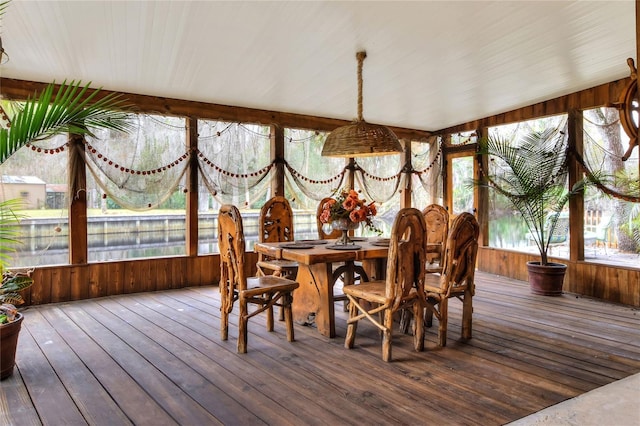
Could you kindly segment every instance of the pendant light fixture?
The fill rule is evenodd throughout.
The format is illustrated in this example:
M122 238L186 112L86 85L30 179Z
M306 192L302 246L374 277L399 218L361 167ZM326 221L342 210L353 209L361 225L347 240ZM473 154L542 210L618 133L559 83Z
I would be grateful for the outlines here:
M363 84L362 77L363 62L366 57L366 51L357 52L356 57L358 61L358 116L357 120L347 125L338 128L331 132L327 137L321 155L331 157L358 157L373 156L402 153L403 149L397 137L391 130L384 126L367 123L363 118L362 105L362 88Z

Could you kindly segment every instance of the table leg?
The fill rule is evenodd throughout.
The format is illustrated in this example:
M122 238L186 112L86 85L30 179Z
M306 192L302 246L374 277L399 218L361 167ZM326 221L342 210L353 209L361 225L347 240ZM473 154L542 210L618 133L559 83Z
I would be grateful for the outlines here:
M363 260L362 263L363 268L367 274L370 281L381 280L385 280L386 270L386 258L384 259L371 259Z
M332 266L330 262L310 265L299 265L296 281L300 284L299 288L294 291L293 300L293 313L294 321L306 325L315 322L317 329L321 334L332 338L336 335L335 328L335 324L333 292L333 286L330 284L332 280Z

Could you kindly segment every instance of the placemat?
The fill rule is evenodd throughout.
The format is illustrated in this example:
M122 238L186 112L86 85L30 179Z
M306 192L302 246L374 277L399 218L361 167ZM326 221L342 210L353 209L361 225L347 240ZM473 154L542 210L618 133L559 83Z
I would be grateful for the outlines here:
M356 245L348 244L346 245L330 245L326 247L327 249L340 250L358 250L362 248L363 247Z
M390 243L390 239L379 239L370 243L373 245L376 246L383 246L388 247Z
M280 246L281 248L298 249L313 249L315 246L311 244L291 243L286 243L288 244L283 244Z
M328 242L328 240L317 239L315 240L299 240L300 245L301 244L318 245L327 244Z

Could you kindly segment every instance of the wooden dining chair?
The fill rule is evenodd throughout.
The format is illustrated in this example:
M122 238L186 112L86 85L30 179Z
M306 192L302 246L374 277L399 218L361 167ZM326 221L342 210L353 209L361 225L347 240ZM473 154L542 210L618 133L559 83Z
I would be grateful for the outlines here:
M247 328L249 319L262 312L267 311L267 330L272 332L274 328L273 311L273 306L280 306L283 311L288 341L294 341L294 335L292 311L293 292L300 284L289 279L272 275L255 277L245 277L245 242L241 215L236 207L232 205L223 205L220 209L218 217L218 243L220 255L221 276L219 285L221 297L221 340L228 340L229 316L237 299L239 306L239 325L237 353L247 353ZM249 305L257 305L256 309L249 313Z
M427 254L426 273L441 273L442 271L445 250L449 227L449 213L443 206L436 204L429 204L422 212L427 228L426 234L427 250Z
M343 290L349 301L349 315L345 343L345 347L349 349L353 348L358 322L366 318L382 331L382 360L391 361L392 332L395 312L411 308L414 319L413 324L414 346L416 351L422 351L424 347L424 326L423 317L425 302L423 283L425 272L424 266L426 261L426 226L421 212L414 208L404 208L398 212L392 228L387 261L386 279L345 286Z
M439 322L438 335L438 345L442 347L446 346L446 338L448 318L448 298L456 297L463 302L462 324L462 338L471 339L472 323L472 300L475 289L474 278L478 246L479 226L477 220L472 214L465 212L456 216L453 221L447 238L443 269L440 275L426 274L424 285L426 304L425 324L430 327L433 314L437 317Z
M259 242L294 242L294 236L293 213L289 203L285 197L279 196L275 196L268 200L261 208L259 219L259 233L258 238ZM274 259L262 254L258 254L257 269L258 276L268 275L272 275L295 279L298 268L297 262L279 259Z

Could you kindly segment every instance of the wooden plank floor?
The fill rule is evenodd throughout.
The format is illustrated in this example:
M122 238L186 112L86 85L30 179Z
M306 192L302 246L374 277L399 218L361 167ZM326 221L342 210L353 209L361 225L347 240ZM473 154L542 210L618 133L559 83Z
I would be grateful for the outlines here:
M271 424L311 425L376 424L503 424L640 371L640 311L570 295L554 298L530 295L525 283L478 272L473 323L473 340L460 341L461 303L451 300L448 346L437 349L435 327L427 331L425 352L413 352L411 335L395 335L392 364L381 361L379 336L371 324L361 323L353 351L343 348L346 314L337 308L338 338L328 340L312 328L296 325L296 343L287 343L281 323L272 334L264 330L264 316L250 321L249 354L236 355L237 320L234 316L228 342L219 339L219 295L216 286L138 294L27 308L18 347L17 366L12 377L0 383L0 425L109 425L132 424L148 425Z

